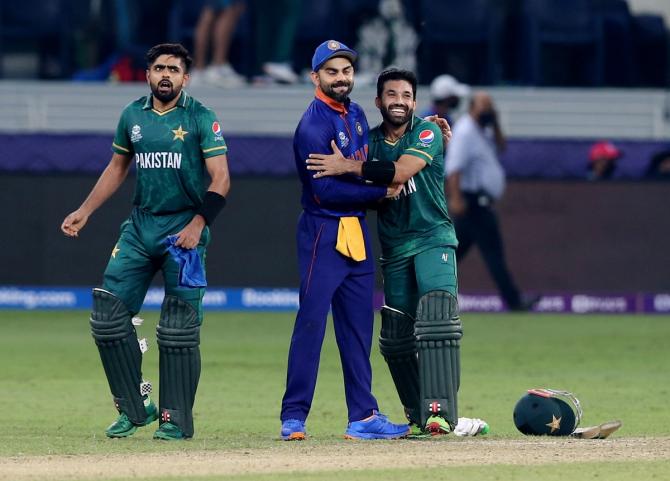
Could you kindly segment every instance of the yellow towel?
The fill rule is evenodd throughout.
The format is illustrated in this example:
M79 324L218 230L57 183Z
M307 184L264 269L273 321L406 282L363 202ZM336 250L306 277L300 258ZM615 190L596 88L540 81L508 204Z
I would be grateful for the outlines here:
M358 217L341 217L339 223L336 250L342 254L357 261L362 261L366 259L365 245L360 222Z

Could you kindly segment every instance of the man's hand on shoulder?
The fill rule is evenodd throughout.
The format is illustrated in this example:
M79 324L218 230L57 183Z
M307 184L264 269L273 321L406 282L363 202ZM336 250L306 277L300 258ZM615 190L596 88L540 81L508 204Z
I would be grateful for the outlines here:
M444 147L446 148L452 136L452 132L449 124L447 120L437 115L432 115L431 116L427 116L424 120L435 123L440 129L442 133Z
M328 176L333 176L347 174L362 175L361 166L362 162L346 159L337 146L335 141L331 139L331 146L333 150L332 154L309 153L309 157L306 161L307 166L307 170L316 171L313 177L318 178Z

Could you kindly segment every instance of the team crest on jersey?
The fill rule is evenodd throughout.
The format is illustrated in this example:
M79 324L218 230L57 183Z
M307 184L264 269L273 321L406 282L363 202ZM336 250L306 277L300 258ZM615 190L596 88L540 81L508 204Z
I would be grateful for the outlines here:
M340 142L341 148L345 148L348 146L349 142L349 140L344 133L345 132L340 131L338 135Z
M222 130L221 126L218 121L214 121L211 127L215 137L214 138L215 141L219 141L223 140L222 134Z
M419 137L419 141L424 147L430 145L433 141L435 137L434 133L430 130L427 129L420 132Z
M142 139L141 128L140 126L136 124L132 127L130 141L133 143L135 143Z
M183 143L185 140L185 136L190 132L183 130L181 123L178 128L173 130L170 130L174 133L173 141L176 140L181 140Z
M363 135L363 131L362 126L360 123L361 122L356 122L355 127L356 131L360 137L361 136Z

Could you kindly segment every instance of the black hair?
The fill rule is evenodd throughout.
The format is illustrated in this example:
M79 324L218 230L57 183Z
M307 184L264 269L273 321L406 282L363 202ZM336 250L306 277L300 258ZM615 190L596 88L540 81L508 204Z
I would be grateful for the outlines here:
M190 71L192 60L188 51L183 45L176 43L164 43L156 45L148 50L145 57L147 63L147 67L150 67L156 60L160 56L165 54L180 58L184 65L186 74Z
M404 80L411 84L413 93L413 100L416 100L417 82L417 77L412 71L394 68L388 68L380 73L377 80L377 97L381 98L382 96L384 85L387 81L400 80Z

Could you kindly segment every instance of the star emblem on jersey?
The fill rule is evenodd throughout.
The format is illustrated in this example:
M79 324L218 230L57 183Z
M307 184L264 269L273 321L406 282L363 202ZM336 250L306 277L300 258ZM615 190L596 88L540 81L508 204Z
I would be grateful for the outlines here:
M179 125L178 129L171 131L175 134L173 140L177 140L178 139L182 141L182 142L185 140L185 136L190 132L183 130L181 125Z
M120 248L118 248L118 245L119 244L115 245L113 249L111 254L112 258L116 258L117 253L120 251Z
M551 422L546 424L546 426L550 428L552 430L549 432L554 433L554 431L555 431L560 429L561 417L557 418L552 414L552 420Z

